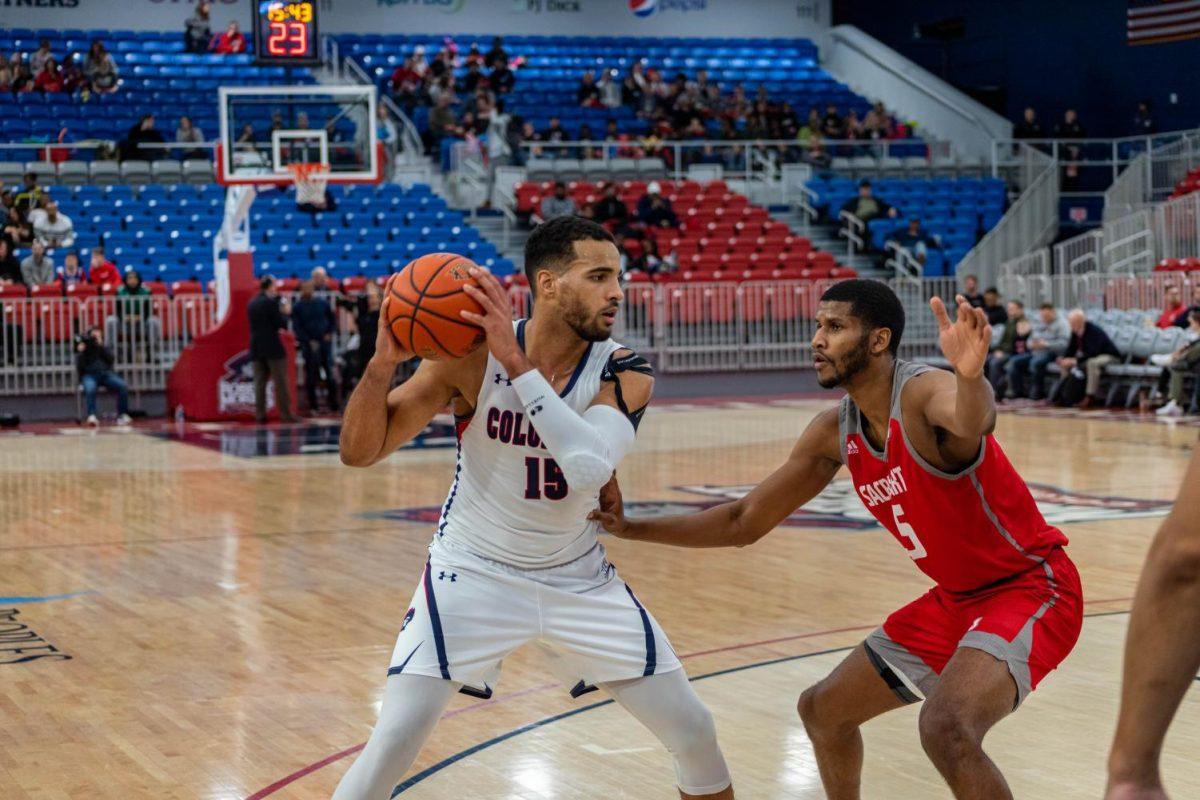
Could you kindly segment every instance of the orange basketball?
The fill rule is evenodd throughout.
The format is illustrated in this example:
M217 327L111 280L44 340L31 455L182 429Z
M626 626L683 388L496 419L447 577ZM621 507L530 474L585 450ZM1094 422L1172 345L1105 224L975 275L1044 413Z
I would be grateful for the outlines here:
M470 353L485 340L483 329L461 318L459 312L464 310L482 314L481 305L463 291L464 284L479 285L468 275L468 270L476 265L466 257L451 253L432 253L417 258L389 280L381 309L381 317L399 344L420 358L435 360L460 358Z

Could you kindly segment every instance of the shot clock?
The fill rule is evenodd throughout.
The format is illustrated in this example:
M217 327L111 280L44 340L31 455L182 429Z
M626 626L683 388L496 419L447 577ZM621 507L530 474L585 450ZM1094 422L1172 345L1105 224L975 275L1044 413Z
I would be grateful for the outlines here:
M254 0L254 45L255 63L263 65L312 66L320 64L320 48L318 34L318 0Z

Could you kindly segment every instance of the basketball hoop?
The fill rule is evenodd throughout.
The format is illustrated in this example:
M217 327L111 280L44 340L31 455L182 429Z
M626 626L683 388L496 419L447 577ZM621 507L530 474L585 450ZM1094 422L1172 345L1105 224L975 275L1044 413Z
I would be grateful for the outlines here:
M328 165L320 163L296 162L287 164L287 168L292 177L296 190L296 204L311 204L324 207L325 199L325 191L330 176Z

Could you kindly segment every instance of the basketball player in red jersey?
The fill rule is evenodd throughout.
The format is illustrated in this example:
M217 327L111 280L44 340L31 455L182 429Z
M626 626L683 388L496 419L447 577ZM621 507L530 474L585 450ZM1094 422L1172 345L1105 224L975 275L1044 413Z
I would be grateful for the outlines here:
M610 482L593 517L621 538L693 547L744 546L764 537L798 507L816 497L845 465L864 504L936 586L889 617L827 677L802 693L797 707L813 746L829 800L859 799L864 744L858 728L869 719L924 697L918 732L925 751L960 800L996 800L1013 797L1002 775L982 749L983 738L1074 648L1082 623L1080 578L1064 551L1066 536L1046 523L1026 486L991 433L995 422L994 397L983 373L991 339L986 317L959 295L957 321L952 323L940 298L930 302L940 327L940 347L954 369L953 373L901 361L896 355L905 324L903 306L884 283L851 279L833 286L822 296L812 345L818 381L824 388L843 387L848 393L838 406L819 414L802 435L786 463L743 498L691 515L641 520L625 519L616 481Z

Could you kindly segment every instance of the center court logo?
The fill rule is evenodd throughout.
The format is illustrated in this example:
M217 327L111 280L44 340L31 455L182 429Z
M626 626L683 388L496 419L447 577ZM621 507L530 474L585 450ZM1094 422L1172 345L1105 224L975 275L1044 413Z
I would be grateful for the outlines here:
M648 18L657 13L663 13L675 11L684 12L705 11L708 7L708 0L628 0L628 7L630 12L639 18Z

